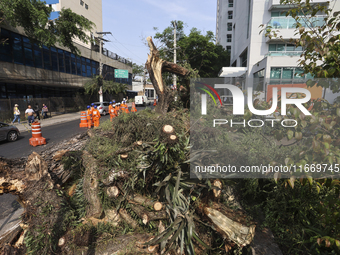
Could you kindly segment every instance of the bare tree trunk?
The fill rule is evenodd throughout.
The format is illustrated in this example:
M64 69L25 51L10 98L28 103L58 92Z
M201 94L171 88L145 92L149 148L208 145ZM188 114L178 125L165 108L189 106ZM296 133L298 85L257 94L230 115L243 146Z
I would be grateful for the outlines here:
M163 114L166 113L170 103L172 99L172 94L169 88L164 84L162 76L162 72L169 72L178 75L182 76L186 76L189 74L188 70L174 63L169 62L162 60L159 56L159 52L155 46L153 42L151 37L149 36L147 40L150 50L150 54L148 55L148 59L146 63L146 67L148 70L150 78L158 96L158 103L156 107L156 112Z

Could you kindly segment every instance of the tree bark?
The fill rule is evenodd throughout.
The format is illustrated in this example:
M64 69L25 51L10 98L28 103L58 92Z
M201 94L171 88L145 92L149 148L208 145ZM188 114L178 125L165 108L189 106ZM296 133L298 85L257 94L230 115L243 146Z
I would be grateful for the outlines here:
M85 152L84 150L82 160L83 158L83 164L85 168L83 187L84 196L88 202L88 204L86 208L86 216L88 217L92 217L99 218L101 215L103 210L98 193L99 195L99 185L97 171L97 163L93 156L86 151Z
M168 219L168 217L165 211L161 211L153 212L146 210L143 206L137 205L131 205L131 209L140 217L145 225L149 223L150 221L159 220Z
M162 76L162 72L168 72L182 76L186 76L190 73L188 70L180 66L175 63L168 62L164 60L159 57L159 52L155 46L153 42L151 37L149 36L147 40L150 50L150 54L148 55L148 59L145 66L148 70L150 78L158 96L158 103L156 107L156 112L161 114L165 114L168 110L169 104L173 96L169 88L164 84Z

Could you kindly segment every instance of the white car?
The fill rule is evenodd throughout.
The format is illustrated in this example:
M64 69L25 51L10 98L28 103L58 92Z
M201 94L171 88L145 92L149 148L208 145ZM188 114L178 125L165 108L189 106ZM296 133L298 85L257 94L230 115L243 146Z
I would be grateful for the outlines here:
M109 102L105 101L103 102L94 102L94 105L96 105L98 110L99 110L100 114L104 116L109 113Z

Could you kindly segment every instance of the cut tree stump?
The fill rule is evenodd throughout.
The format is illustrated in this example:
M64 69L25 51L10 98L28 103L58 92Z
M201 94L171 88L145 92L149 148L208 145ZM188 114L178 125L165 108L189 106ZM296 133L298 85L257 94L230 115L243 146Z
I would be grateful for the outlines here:
M119 191L118 187L114 186L112 186L106 189L106 194L107 192L108 197L113 198L117 198L119 195Z
M170 125L164 125L162 129L163 133L168 134L172 134L174 132L174 128Z

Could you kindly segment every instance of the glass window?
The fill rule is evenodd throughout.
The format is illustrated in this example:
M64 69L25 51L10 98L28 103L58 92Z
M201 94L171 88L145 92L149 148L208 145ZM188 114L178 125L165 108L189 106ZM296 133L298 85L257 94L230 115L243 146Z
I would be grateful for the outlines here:
M232 23L227 23L227 29L228 31L232 31Z
M49 48L51 49L52 67L53 72L54 71L58 71L58 58L57 49L53 47Z
M59 72L65 72L64 55L64 51L60 49L58 49L58 58L59 68Z
M295 47L295 45L291 44L287 44L286 49L286 51L294 51Z
M292 79L293 77L293 68L288 67L284 67L282 71L282 79Z
M227 53L228 51L230 54L231 50L231 46L226 46Z
M13 46L13 53L14 63L19 64L24 64L23 59L22 43L22 39L21 35L13 33L12 32Z
M91 70L91 66L89 65L87 65L87 77L92 77Z
M95 76L96 74L96 68L94 67L92 67L92 76Z
M0 59L1 61L12 62L11 49L11 42L10 33L8 30L1 28L0 41Z
M228 11L228 19L233 19L233 11Z
M232 42L232 35L231 34L227 34L227 42Z
M277 44L277 47L276 51L285 51L285 44Z
M81 62L78 62L78 59L77 62L77 75L81 75L80 76L82 75L82 71Z
M302 46L299 46L295 47L294 51L303 51L303 47Z
M16 98L26 98L26 86L23 84L16 84Z
M269 44L269 52L274 51L276 51L276 44Z
M228 7L233 7L233 0L228 0Z
M4 98L3 99L7 98L6 88L6 84L4 83L0 83L0 98Z
M43 53L44 65L44 69L52 70L50 69L52 69L51 66L50 55L50 51L48 47L44 45L43 46Z
M71 60L70 55L71 55L70 53L65 51L65 72L67 73L71 73L71 67L70 58Z
M82 66L82 76L86 77L87 73L86 70L87 72L86 67L86 65L83 61Z
M26 65L30 66L34 66L33 55L33 53L32 46L28 38L27 37L23 37L24 50L25 64Z
M271 69L270 75L270 79L280 79L281 77L281 68L273 67Z
M41 51L43 50L39 47L39 46L35 44L34 47L34 59L35 67L38 68L43 68L42 55Z
M279 12L271 12L271 17L279 17L279 15L280 17Z
M264 75L265 69L263 69L253 74L254 79L253 82L253 87L254 91L264 91L263 85L264 83Z

